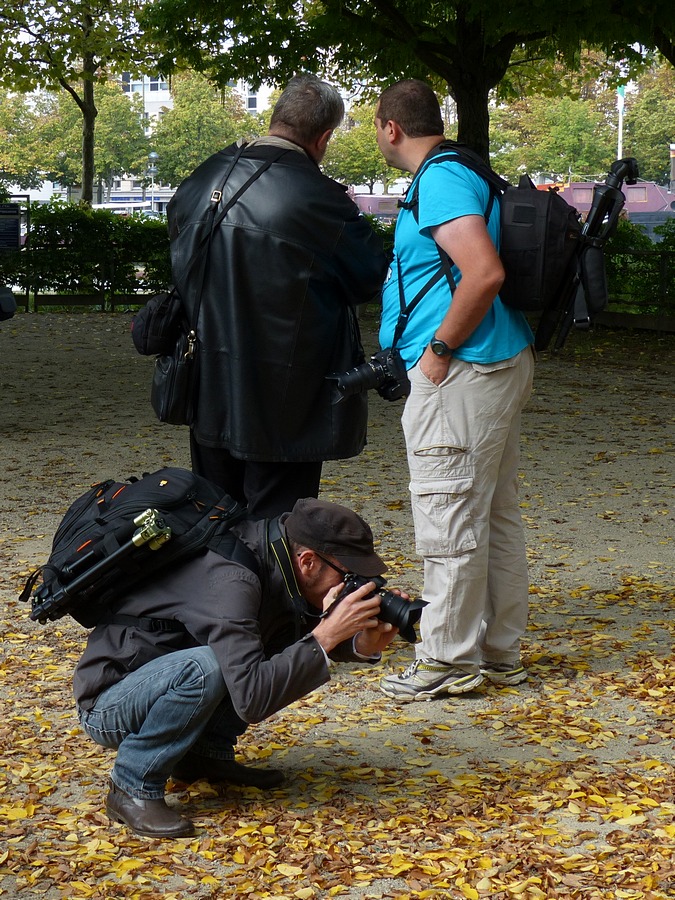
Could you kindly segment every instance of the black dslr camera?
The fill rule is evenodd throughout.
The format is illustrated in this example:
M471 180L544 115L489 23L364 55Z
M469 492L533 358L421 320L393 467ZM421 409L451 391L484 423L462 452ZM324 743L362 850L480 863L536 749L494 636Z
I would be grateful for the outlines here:
M393 592L383 589L386 583L385 579L379 576L365 577L350 573L344 576L344 587L335 601L340 602L346 596L369 582L375 582L380 600L379 620L393 625L398 628L399 632L404 639L411 643L416 641L414 626L419 620L427 602L422 600L408 601Z
M368 361L344 373L329 374L328 379L335 382L335 402L373 388L385 399L391 401L397 400L408 395L410 391L410 386L405 365L398 351L391 347L375 353Z

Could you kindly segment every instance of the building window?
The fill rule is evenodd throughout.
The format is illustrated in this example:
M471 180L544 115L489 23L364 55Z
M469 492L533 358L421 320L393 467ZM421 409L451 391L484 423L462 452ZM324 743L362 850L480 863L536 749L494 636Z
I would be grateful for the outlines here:
M646 186L639 185L637 186L625 186L624 190L627 202L647 202L648 199Z
M592 203L593 199L593 187L584 188L573 188L573 198L575 203Z

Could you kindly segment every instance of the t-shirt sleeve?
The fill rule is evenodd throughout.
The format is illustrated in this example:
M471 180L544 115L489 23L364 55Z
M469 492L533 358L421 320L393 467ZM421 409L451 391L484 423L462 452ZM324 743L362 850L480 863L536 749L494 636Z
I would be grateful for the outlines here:
M489 190L484 180L475 173L458 163L446 161L432 164L422 174L419 181L419 230L422 232L464 216L471 215L484 216L489 195Z

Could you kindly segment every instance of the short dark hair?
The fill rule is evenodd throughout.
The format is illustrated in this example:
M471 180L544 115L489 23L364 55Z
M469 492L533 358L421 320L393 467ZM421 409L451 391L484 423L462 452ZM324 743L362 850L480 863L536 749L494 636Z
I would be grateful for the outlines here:
M310 143L329 130L335 129L341 122L344 116L344 103L337 89L313 75L300 75L291 79L276 103L270 121L270 131L278 131L293 137L301 144Z
M412 138L443 135L444 126L439 103L436 94L428 84L416 79L409 79L400 81L386 88L380 96L376 116L383 125L388 121L395 121L406 135Z

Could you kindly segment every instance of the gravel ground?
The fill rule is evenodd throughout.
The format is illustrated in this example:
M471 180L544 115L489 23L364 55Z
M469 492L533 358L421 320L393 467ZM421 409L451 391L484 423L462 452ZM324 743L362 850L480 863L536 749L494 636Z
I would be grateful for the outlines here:
M569 836L572 848L591 839L589 857L600 860L615 829L650 846L664 845L661 826L675 814L672 795L675 568L675 358L672 335L599 331L572 337L560 355L543 354L537 365L534 394L524 416L521 494L531 568L532 613L523 653L532 677L516 690L485 687L466 697L398 707L377 691L378 672L341 668L327 687L246 734L240 749L249 759L266 758L288 770L289 786L278 807L301 804L305 780L343 778L346 794L375 809L383 796L381 774L459 779L498 773L514 784L540 766L591 766L596 783L629 770L646 782L650 766L669 774L670 793L655 793L646 823L605 817L602 808L566 797L555 816L555 827ZM25 829L15 822L8 838L16 857L38 822L48 823L63 809L88 808L89 828L100 838L110 831L100 811L109 757L82 737L71 709L69 676L85 633L67 618L47 629L31 624L16 599L25 575L46 558L55 527L69 503L93 481L142 473L164 465L188 465L186 429L157 424L147 399L152 361L135 355L129 337L129 314L49 314L21 314L0 326L0 397L3 461L0 477L0 543L3 651L0 690L6 709L0 756L0 784L6 804L23 797L25 768L34 754L46 759L72 754ZM421 568L414 550L399 405L372 395L369 445L359 458L325 465L322 496L353 506L371 523L390 568L390 581L415 595L421 590ZM423 896L413 891L428 888L432 897L512 896L516 892L461 893L401 874L344 886L340 897ZM71 896L51 877L22 875L3 854L0 837L0 895L27 897L31 890L49 898ZM596 874L586 893L520 893L526 897L675 897L675 876L647 890L615 895ZM222 813L223 802L189 794L206 833ZM412 647L399 641L383 663L385 671L402 667L412 658ZM228 890L200 882L188 893L200 897L228 897ZM173 881L167 877L159 893L91 893L87 896L171 896ZM372 348L376 321L368 312L362 319L365 343ZM275 891L275 896L328 897L309 879L311 893ZM318 815L328 795L316 795L308 804ZM200 866L222 882L223 874L200 857ZM505 846L497 818L493 846Z

